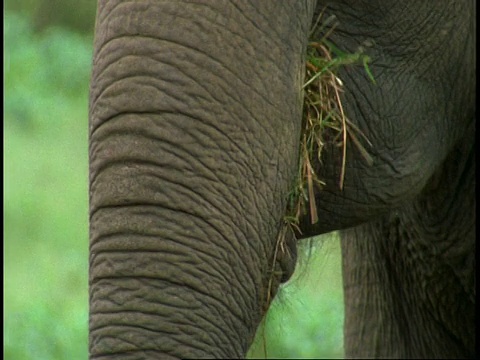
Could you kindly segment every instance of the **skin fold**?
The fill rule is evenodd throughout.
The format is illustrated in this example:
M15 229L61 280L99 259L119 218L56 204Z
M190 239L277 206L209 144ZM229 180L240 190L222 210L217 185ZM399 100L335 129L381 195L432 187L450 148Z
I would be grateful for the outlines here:
M331 43L349 53L364 48L377 84L371 82L361 64L343 67L339 75L344 84L343 105L349 119L364 133L373 146L365 146L374 162L368 165L353 144L348 140L344 189L338 187L342 156L341 149L328 145L314 168L327 185L315 192L319 222L311 225L307 216L301 220L301 238L341 229L345 306L345 353L347 357L412 358L474 357L475 258L474 142L475 92L474 2L312 1L98 1L89 115L90 195L90 297L89 350L91 359L186 358L244 358L257 327L280 283L289 279L296 264L296 242L291 235L283 247L276 246L290 190L297 172L302 110L305 54L310 28L325 7L324 17L334 14L338 23L331 36Z

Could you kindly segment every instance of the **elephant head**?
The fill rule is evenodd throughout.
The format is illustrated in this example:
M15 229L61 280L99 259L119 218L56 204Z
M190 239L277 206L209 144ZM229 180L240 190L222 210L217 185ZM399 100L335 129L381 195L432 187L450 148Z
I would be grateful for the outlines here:
M91 358L170 358L243 357L250 346L257 327L280 283L287 280L295 268L297 239L288 236L285 244L277 246L289 194L297 172L302 113L305 52L312 22L327 4L321 1L110 1L98 2L90 99L90 324L89 349ZM327 185L315 193L319 220L315 225L302 218L299 238L345 228L342 243L346 304L345 343L347 356L472 356L474 349L474 137L475 87L473 2L438 1L434 3L381 1L333 1L325 11L339 19L330 41L349 52L365 46L377 84L373 84L360 66L349 66L340 72L345 88L342 102L352 124L361 129L371 143L372 164L366 164L356 148L348 147L343 191L337 185L342 155L335 146L326 147L316 169Z

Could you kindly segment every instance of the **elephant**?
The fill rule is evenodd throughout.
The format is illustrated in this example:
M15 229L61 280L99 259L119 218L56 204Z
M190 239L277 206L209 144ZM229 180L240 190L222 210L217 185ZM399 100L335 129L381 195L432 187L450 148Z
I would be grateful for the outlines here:
M89 107L89 217L90 221L89 286L89 355L91 359L200 358L244 358L257 328L280 284L288 280L295 267L298 242L305 238L334 231L340 231L345 310L344 339L345 357L396 358L475 358L475 64L475 4L473 0L399 1L388 0L358 1L349 0L257 1L237 0L143 1L99 0L97 10ZM348 64L337 71L343 85L342 106L349 119L371 142L367 149L372 161L367 163L357 147L346 145L343 187L338 186L343 150L327 143L313 167L326 186L314 189L319 221L313 224L305 214L300 220L296 235L287 236L282 248L276 247L290 193L298 168L306 52L312 26L320 13L327 17L336 16L328 41L345 53L364 48L375 83L360 64Z

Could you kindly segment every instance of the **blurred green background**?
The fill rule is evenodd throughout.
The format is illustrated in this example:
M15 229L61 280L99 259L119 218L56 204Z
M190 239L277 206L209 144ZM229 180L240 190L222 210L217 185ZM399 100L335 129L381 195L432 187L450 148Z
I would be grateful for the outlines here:
M96 1L50 0L19 0L5 2L4 25L4 91L4 355L6 359L87 359L88 298L88 157L88 86L91 64ZM338 237L330 236L314 242L309 260L301 261L292 280L284 286L274 301L263 326L259 328L256 340L248 356L257 358L316 357L343 357L343 305ZM306 246L299 251L306 252Z

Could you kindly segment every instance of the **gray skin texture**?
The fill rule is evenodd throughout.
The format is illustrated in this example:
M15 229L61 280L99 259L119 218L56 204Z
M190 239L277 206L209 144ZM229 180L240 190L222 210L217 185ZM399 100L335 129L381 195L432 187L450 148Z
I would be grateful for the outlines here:
M107 1L98 2L90 101L90 299L89 350L91 359L188 358L244 358L257 327L280 283L287 280L295 267L296 242L292 239L276 251L276 244L298 163L305 53L310 27L326 4L326 16L334 13L339 23L330 39L338 48L352 52L362 46L370 57L376 84L371 83L361 65L346 66L339 74L344 84L343 106L351 121L366 134L373 146L365 145L374 161L369 166L352 143L347 141L347 166L343 191L338 186L342 158L341 149L327 145L316 169L327 185L315 193L320 222L312 226L305 216L299 238L341 229L345 304L345 353L347 357L453 358L475 356L475 258L474 128L475 107L474 1L338 1L330 3L307 1Z

